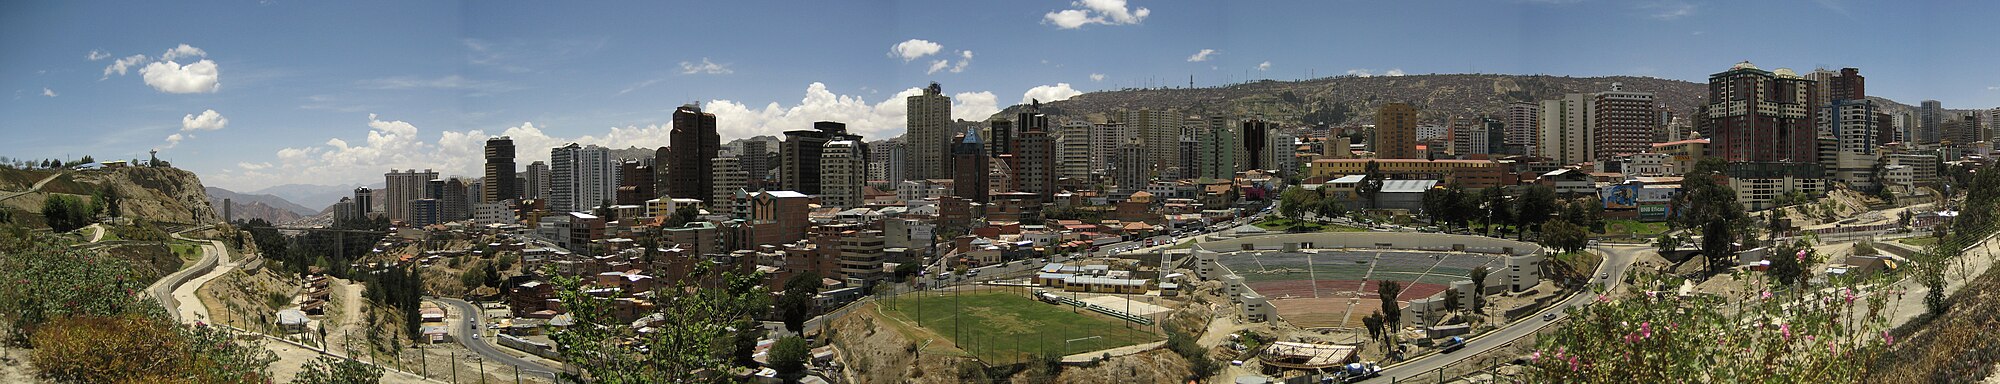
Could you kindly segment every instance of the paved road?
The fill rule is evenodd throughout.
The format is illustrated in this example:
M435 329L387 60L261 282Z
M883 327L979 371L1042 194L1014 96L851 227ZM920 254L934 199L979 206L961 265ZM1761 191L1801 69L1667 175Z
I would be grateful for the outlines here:
M482 310L475 305L459 299L437 297L428 299L443 304L460 314L460 321L454 326L448 326L448 331L460 344L489 361L495 362L520 368L523 373L531 372L538 375L552 377L558 369L507 353L490 343L486 336L472 337L480 334L477 328L484 320Z
M188 239L177 233L173 235L176 239L203 242L204 260L209 267L207 272L173 288L172 297L175 303L192 303L192 305L180 305L176 308L170 308L177 312L177 316L182 322L201 321L211 321L206 306L199 299L197 291L207 283L234 270L238 265L231 262L228 250L220 241Z
M62 175L67 173L69 171L62 171L41 180L32 185L31 188L25 191L13 192L0 192L0 200L2 201L23 195L39 191L45 184Z
M1381 377L1367 381L1369 383L1389 383L1398 378L1423 377L1434 377L1439 369L1453 364L1465 359L1502 346L1554 323L1542 319L1543 314L1553 312L1559 321L1567 315L1562 310L1567 307L1590 305L1598 295L1585 292L1575 295L1556 305L1502 328L1468 340L1464 349L1448 354L1432 354L1384 369ZM1610 275L1611 279L1599 279L1593 276L1591 282L1604 285L1608 290L1622 283L1620 279L1638 256L1650 249L1645 246L1603 246L1594 248L1607 256L1596 272L1602 275Z
M166 309L168 313L180 319L181 314L178 303L175 299L173 294L177 287L194 276L206 273L217 264L217 253L209 252L204 246L202 257L193 263L158 280L148 287L148 292ZM185 233L205 229L209 226L201 226L183 230L170 235L174 238L182 240L197 241L181 236Z

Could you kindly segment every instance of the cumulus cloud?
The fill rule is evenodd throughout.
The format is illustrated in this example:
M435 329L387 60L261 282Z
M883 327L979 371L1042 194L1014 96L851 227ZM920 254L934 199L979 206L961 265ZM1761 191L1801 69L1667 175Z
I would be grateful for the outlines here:
M1072 88L1070 84L1066 83L1058 83L1054 85L1043 85L1034 87L1025 92L1020 103L1026 104L1032 101L1051 102L1065 100L1083 93Z
M185 115L182 121L182 131L213 130L219 130L224 128L228 124L229 120L214 110L210 109L204 111L199 114L193 114Z
M932 74L949 68L950 64L949 60L933 60L931 64L927 70L926 74Z
M614 126L590 135L568 136L531 122L505 128L438 132L433 136L411 123L369 114L366 126L366 140L352 143L342 138L329 138L321 144L278 149L267 167L255 169L241 166L215 173L216 184L249 189L287 183L378 182L383 172L393 168L433 168L444 175L480 175L484 140L493 136L508 135L519 149L517 163L549 160L549 149L569 143L592 144L617 148L631 147L654 148L669 144L670 124ZM806 87L803 98L789 105L773 102L759 107L731 100L712 100L701 105L706 112L717 114L717 128L724 141L760 135L777 135L787 130L808 129L815 121L836 121L847 123L850 131L871 140L884 139L902 134L906 123L906 97L923 93L920 88L909 88L872 102L872 97L835 94L824 83L813 83ZM984 120L1000 110L992 92L962 92L953 95L953 119Z
M145 83L157 90L168 93L214 93L219 85L219 73L215 61L204 59L187 65L181 65L172 61L162 61L150 63L140 70Z
M180 45L163 53L160 59L162 61L175 61L181 58L204 58L208 55L204 50L185 44Z
M132 67L146 62L149 58L145 55L134 55L118 59L104 69L103 76L100 80L107 79L111 74L115 73L122 76L128 73L128 69Z
M950 72L955 73L959 73L965 70L969 65L970 60L973 58L973 52L969 50L961 51L961 57L957 63L950 69Z
M1387 76L1402 76L1406 73L1398 68L1399 69L1391 69L1380 73L1376 73L1368 69L1351 69L1346 71L1346 75L1360 77Z
M59 96L56 92L49 88L43 86L41 95L52 98Z
M1100 82L1104 80L1106 76L1100 73L1093 73L1088 76L1094 82Z
M1256 66L1256 69L1260 71L1268 71L1271 66L1272 65L1270 61L1264 61Z
M269 162L255 163L244 162L240 162L236 165L242 169L255 171L256 170L261 170L269 168L273 165Z
M112 57L109 53L98 49L94 49L87 53L86 58L91 61L97 61Z
M974 54L971 50L959 51L959 60L955 63L946 59L933 60L927 69L926 74L934 74L941 71L948 71L951 73L960 73L967 69Z
M1211 49L1203 49L1187 58L1187 62L1201 62L1209 60L1214 55L1218 53L1218 51Z
M682 74L727 74L734 73L732 69L728 68L726 64L721 64L713 63L708 57L703 57L698 65L687 61L681 62Z
M941 44L921 39L911 39L895 44L891 48L888 56L900 58L904 61L909 62L927 56L939 53L944 48Z
M1061 29L1076 29L1088 24L1119 25L1139 24L1150 15L1150 9L1142 7L1134 9L1128 7L1125 0L1080 0L1071 3L1073 8L1049 12L1044 15L1043 23L1054 25Z
M181 133L170 134L165 140L167 145L157 149L169 149L175 147L183 140L194 137L191 135L185 135Z

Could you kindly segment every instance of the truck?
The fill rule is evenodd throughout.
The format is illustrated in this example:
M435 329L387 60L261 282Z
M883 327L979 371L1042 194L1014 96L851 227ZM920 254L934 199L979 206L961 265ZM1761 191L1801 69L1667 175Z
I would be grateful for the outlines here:
M1347 364L1342 371L1344 382L1350 383L1354 383L1363 381L1380 376L1380 367L1374 362L1365 362L1367 363L1356 362Z
M1465 347L1465 340L1461 337L1455 336L1446 340L1440 353L1450 353L1456 351Z

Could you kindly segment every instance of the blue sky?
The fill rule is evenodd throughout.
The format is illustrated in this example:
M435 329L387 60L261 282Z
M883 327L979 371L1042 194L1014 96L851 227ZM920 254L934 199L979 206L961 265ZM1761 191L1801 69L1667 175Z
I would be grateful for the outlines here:
M672 108L698 100L718 115L725 140L806 127L812 120L841 120L873 140L902 133L902 94L935 80L956 98L958 117L977 118L1033 95L1048 101L1087 91L1150 85L1215 85L1252 79L1289 79L1346 74L1482 73L1651 76L1696 81L1745 59L1767 68L1859 67L1870 80L1869 93L1912 104L1921 99L1941 99L1947 108L2000 107L1999 27L1989 21L2000 9L1995 2L1727 1L1492 1L1294 2L1090 1L910 2L312 2L279 0L180 4L148 2L5 2L0 8L0 130L0 156L139 158L152 148L216 186L245 191L287 183L376 183L389 168L434 168L449 174L474 175L483 139L503 134L516 137L525 162L548 157L546 148L572 141L619 147L664 145Z

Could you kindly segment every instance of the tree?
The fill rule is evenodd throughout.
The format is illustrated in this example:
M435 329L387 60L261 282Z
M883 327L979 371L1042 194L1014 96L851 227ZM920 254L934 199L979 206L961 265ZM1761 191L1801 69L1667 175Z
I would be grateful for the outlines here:
M1333 218L1342 216L1346 214L1346 209L1345 202L1332 198L1322 198L1317 205L1314 206L1314 213L1323 221Z
M1659 253L1666 254L1677 250L1683 242L1683 238L1671 233L1662 233L1654 240Z
M1450 192L1444 189L1432 188L1424 192L1421 197L1421 203L1426 217L1432 225L1439 225L1450 210Z
M779 340L771 347L768 358L773 369L777 371L779 377L787 383L796 383L801 378L805 371L807 361L810 357L810 352L806 342L803 338L796 336L789 336Z
M813 308L813 298L819 293L821 286L821 278L816 272L807 271L790 277L784 285L784 290L777 300L777 309L787 330L794 333L801 333L804 329L804 323L809 317Z
M501 284L501 279L500 274L497 269L495 263L489 262L485 262L482 271L482 286L498 288Z
M1401 311L1397 301L1397 297L1402 292L1402 288L1399 283L1387 280L1378 281L1378 298L1384 314L1384 323L1389 329L1393 329L1401 325Z
M1553 220L1543 225L1541 243L1565 253L1580 251L1588 246L1588 235L1584 232L1584 228L1566 220Z
M1517 230L1522 233L1526 232L1525 228L1538 228L1555 214L1557 209L1555 192L1552 188L1540 185L1534 185L1528 187L1526 192L1518 202L1517 210L1518 214L1517 222Z
M42 214L53 232L61 233L74 231L90 224L94 209L77 198L66 195L57 194L45 199Z
M763 279L761 272L715 271L706 263L697 263L687 280L656 291L657 305L653 313L660 321L656 331L640 334L611 314L612 300L593 296L585 292L582 278L551 273L558 299L574 318L574 325L552 332L552 339L565 347L558 351L562 361L581 370L580 374L566 374L564 381L581 381L585 375L595 382L620 383L685 382L709 382L724 380L729 376L713 374L751 365L741 363L748 359L762 333L752 315L769 310L770 298L760 283ZM705 289L695 289L691 282L699 282Z
M1369 333L1372 339L1380 340L1384 339L1383 335L1386 330L1381 310L1363 317L1364 326Z
M1742 207L1736 200L1736 193L1729 187L1721 182L1727 163L1718 157L1705 157L1683 178L1681 191L1670 203L1671 210L1677 214L1670 222L1677 227L1689 229L1702 235L1701 252L1707 260L1708 270L1715 271L1727 268L1734 253L1739 231L1748 221Z
M1801 239L1789 245L1776 247L1766 258L1770 263L1769 275L1783 285L1788 286L1795 286L1810 279L1812 273L1807 267L1816 262L1816 253L1812 251L1811 242Z
M1280 195L1280 200L1278 208L1280 214L1291 219L1296 223L1302 219L1301 213L1305 212L1309 207L1317 202L1318 194L1314 192L1305 190L1298 186L1292 186L1283 191Z
M337 357L330 355L322 355L303 366L292 383L315 384L352 384L379 383L384 373L382 368L350 359Z
M483 286L487 279L484 274L485 270L481 268L469 268L460 274L461 284L468 292L478 287Z
M1461 294L1455 289L1447 289L1444 293L1444 304L1447 311L1454 313L1458 311L1461 307Z
M1485 221L1489 237L1503 225L1512 221L1513 211L1512 206L1508 203L1503 186L1487 187L1480 192L1485 210Z
M1364 165L1364 179L1357 188L1357 193L1367 202L1367 206L1371 208L1375 206L1377 195L1382 188L1385 177L1376 161L1371 160Z
M1468 276L1473 283L1470 307L1476 309L1483 308L1483 298L1485 295L1486 280L1490 272L1486 266L1478 266L1469 271Z
M1455 184L1448 188L1452 196L1452 207L1450 216L1459 228L1468 228L1472 221L1478 219L1484 219L1485 214L1482 208L1484 201L1483 196Z

